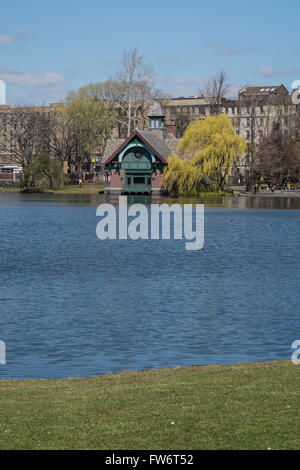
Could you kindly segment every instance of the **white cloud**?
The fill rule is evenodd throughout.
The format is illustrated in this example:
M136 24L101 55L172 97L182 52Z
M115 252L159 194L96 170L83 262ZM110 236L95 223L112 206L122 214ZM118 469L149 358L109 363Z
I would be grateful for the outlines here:
M63 77L57 73L52 72L48 72L40 74L31 72L13 71L8 70L0 67L0 79L12 84L27 87L44 86L48 85L61 83L65 81L64 77Z
M14 105L42 105L50 103L62 101L70 90L63 85L57 84L59 85L52 85L48 86L36 87L32 88L28 94L18 93L9 94L7 97L7 104Z
M24 39L26 38L26 34L25 32L21 30L22 31L16 31L10 34L0 34L0 46L10 44L18 40Z
M196 96L203 88L207 78L200 76L176 76L174 77L158 76L156 82L157 86L174 97L183 97ZM228 97L236 97L241 86L231 85L229 88L226 95Z
M0 45L3 45L8 44L14 42L14 40L12 36L13 35L5 35L1 34L0 37Z
M7 96L7 100L6 100L8 105L19 106L26 106L33 105L34 103L29 101L23 96L20 94L16 93L14 94L10 94Z
M174 76L170 77L162 76L156 76L156 83L158 87L169 93L175 97L182 96L192 96L196 95L201 87L203 86L204 78L199 76Z
M294 75L298 72L294 69L278 69L274 67L268 66L262 66L258 68L257 68L255 72L259 75L268 77L272 77L286 75Z
M207 47L215 49L217 54L219 55L226 56L232 55L245 54L257 51L260 48L258 44L255 43L251 44L244 45L234 48L228 47L225 43L219 42L212 42L205 45L207 46Z
M53 85L38 87L34 88L30 94L29 94L28 98L35 103L41 103L58 102L64 99L67 94L69 90L66 86L58 84L59 85Z
M158 61L166 65L177 66L184 66L189 64L190 63L186 60L180 57L168 55L162 55L158 57Z
M26 104L24 103L36 104L47 103L62 100L66 95L68 91L65 78L60 74L53 72L38 73L32 72L16 71L0 68L0 79L7 83L9 90L9 84L18 87L13 93L9 93L7 99L7 104ZM29 89L28 93L24 93L23 87Z

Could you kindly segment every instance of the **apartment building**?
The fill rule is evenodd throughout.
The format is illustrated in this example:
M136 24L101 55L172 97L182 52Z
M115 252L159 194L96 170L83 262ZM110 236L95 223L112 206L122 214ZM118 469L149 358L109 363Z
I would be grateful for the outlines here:
M180 140L189 123L194 120L204 119L208 116L221 113L226 114L232 121L237 132L247 140L248 150L241 160L234 165L232 178L236 181L245 179L253 162L256 147L262 137L269 134L275 121L280 119L283 126L288 126L289 120L297 112L296 106L292 104L291 96L284 85L264 86L255 87L245 86L238 92L238 96L232 99L222 98L217 105L214 99L200 95L159 100L165 114L165 131ZM46 106L28 107L0 106L0 165L9 165L15 163L14 151L16 146L14 126L26 124L26 114L35 112L50 118L55 115L56 103ZM154 102L149 102L149 106L138 117L135 127L143 131L148 130L148 113ZM123 135L119 135L120 131L117 127L112 134L114 138L123 138Z

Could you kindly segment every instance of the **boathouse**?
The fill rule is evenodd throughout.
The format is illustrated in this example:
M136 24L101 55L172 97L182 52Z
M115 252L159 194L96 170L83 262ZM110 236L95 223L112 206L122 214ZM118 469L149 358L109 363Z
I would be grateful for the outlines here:
M175 151L177 143L174 133L169 132L165 125L165 114L158 100L156 100L148 113L149 121L149 127L146 131L137 129L126 139L108 139L104 153L105 169L105 192L115 194L159 194L163 191L162 186L162 176L164 167L167 165L168 156Z

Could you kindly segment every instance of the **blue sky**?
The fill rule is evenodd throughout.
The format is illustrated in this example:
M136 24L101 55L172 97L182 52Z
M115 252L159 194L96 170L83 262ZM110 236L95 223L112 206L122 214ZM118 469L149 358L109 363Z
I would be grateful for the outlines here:
M68 91L92 82L103 81L117 70L123 52L137 46L140 52L155 69L157 85L174 96L188 96L197 94L204 80L220 69L225 69L229 76L233 95L238 88L244 85L275 85L283 83L289 90L293 80L300 79L300 38L299 29L300 5L298 1L290 0L284 2L265 0L246 2L227 0L202 1L196 0L150 0L146 2L131 0L125 1L79 0L12 0L1 3L0 26L0 78L7 83L7 104L44 104L62 99Z

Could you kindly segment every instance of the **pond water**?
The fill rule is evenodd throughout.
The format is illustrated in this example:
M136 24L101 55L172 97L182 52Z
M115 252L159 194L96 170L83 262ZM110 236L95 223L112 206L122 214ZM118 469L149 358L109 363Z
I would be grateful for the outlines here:
M6 343L6 365L0 365L0 378L52 378L83 377L132 370L218 363L291 359L291 343L300 337L300 209L300 198L218 198L207 201L192 199L164 200L169 203L205 203L205 245L201 251L186 251L181 240L100 241L96 236L96 207L103 201L117 203L118 199L101 196L0 194L0 339Z

